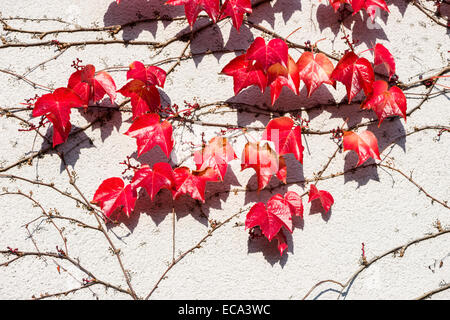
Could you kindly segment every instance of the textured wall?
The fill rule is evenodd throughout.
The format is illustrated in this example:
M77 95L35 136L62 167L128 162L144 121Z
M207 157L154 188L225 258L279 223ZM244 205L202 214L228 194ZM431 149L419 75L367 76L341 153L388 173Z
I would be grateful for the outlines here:
M304 221L296 220L294 233L288 236L289 252L280 258L274 242L269 244L266 239L250 240L243 226L245 212L213 232L210 238L171 269L152 296L157 299L216 299L229 298L300 299L318 281L329 279L345 282L360 266L362 241L368 260L395 247L437 231L434 225L438 218L444 228L450 225L449 210L428 197L402 175L389 169L373 166L351 172L357 161L354 153L339 151L323 175L348 171L343 175L319 182L320 188L332 192L335 202L330 215L321 214L319 208L306 204ZM268 110L264 112L252 107L238 113L238 107L204 108L197 112L200 121L262 127L279 110L295 110L324 104L329 106L302 112L313 130L329 130L341 125L347 116L350 125L376 118L372 112L360 111L358 104L330 106L330 100L341 101L345 96L344 86L338 83L337 90L323 85L309 100L302 84L300 97L285 89L272 110L268 91L262 95L253 87L234 97L232 79L219 74L222 67L234 57L236 53L216 53L183 60L169 76L162 94L165 103L197 102L201 105L218 101L246 103ZM445 94L435 94L405 121L401 119L386 120L379 129L373 122L369 127L378 137L383 160L409 175L430 195L441 201L449 199L450 137L445 133L437 140L438 130L423 130L413 134L414 128L449 125L449 97ZM381 29L366 23L367 15L358 14L345 20L346 32L360 41L359 53L375 42L383 43L395 55L399 80L409 83L436 73L448 64L448 31L404 0L388 0L390 14L382 13L377 20ZM139 296L147 294L166 269L172 258L172 203L168 192L163 191L153 204L143 190L131 219L122 218L120 224L107 228L111 239L120 250L124 265ZM391 254L367 268L356 278L347 295L349 299L376 298L388 299L413 298L450 282L450 238L448 234L409 247L402 258ZM9 70L40 84L54 88L65 86L75 57L98 67L125 66L135 60L151 63L179 56L186 43L177 41L160 51L141 45L89 45L72 47L53 59L58 52L54 46L0 48L0 69ZM135 156L135 140L123 135L131 123L131 113L111 111L111 119L70 137L60 150L64 152L69 166L77 175L77 185L89 200L102 180L120 175L124 167L118 164L129 155ZM201 206L186 197L176 203L176 255L183 253L205 236L210 228L208 219L222 221L257 201L268 201L272 192L242 192L247 185L254 190L256 181L253 170L240 171L239 159L231 162L224 184L208 185L206 205ZM108 26L153 16L155 10L173 17L184 15L182 7L166 7L161 0L123 0L120 8L111 0L12 1L2 0L0 5L1 17L56 18L82 26ZM339 54L346 48L337 15L327 3L314 0L276 0L255 9L249 20L285 36L298 27L303 27L288 39L298 43L325 38L318 47L326 52ZM85 274L69 263L51 258L26 257L0 268L0 298L29 298L79 287ZM42 213L30 200L16 194L0 197L0 251L9 246L24 251L37 251L32 238L40 250L53 252L62 245L61 237L51 224L39 220L30 225L31 239L24 226ZM57 220L68 240L68 253L99 278L126 288L120 268L102 233ZM187 52L200 53L206 50L243 50L262 32L244 26L238 34L227 20L205 30L194 39ZM48 146L34 132L18 132L18 119L1 117L0 167L5 167ZM330 135L305 135L305 165L299 165L292 156L288 156L288 182L314 178L337 148ZM0 185L11 191L33 192L33 197L47 210L57 209L61 214L96 225L95 218L70 199L45 186L2 178ZM70 185L59 156L47 153L27 164L2 172L48 183L79 197ZM122 40L162 41L189 29L185 21L140 24L119 33L115 38ZM5 108L19 107L25 99L44 92L9 74L0 73L0 107ZM171 161L176 164L190 154L188 142L199 143L202 131L210 138L220 131L217 127L177 124L175 128L176 146ZM2 36L9 42L74 41L112 39L107 33L95 32L51 34L41 40L33 35L2 30ZM29 30L50 30L75 27L51 19L47 21L6 20L11 26ZM98 285L61 298L130 298L125 295ZM75 127L81 127L105 113L103 109L86 113L74 111L72 117ZM309 298L334 299L340 286L324 283ZM427 88L420 86L408 90L408 111L420 104ZM302 193L310 187L299 182L280 187L275 177L271 182L275 192L295 191ZM138 160L152 164L167 158L156 148ZM126 83L125 71L111 72L118 86ZM242 135L235 138L234 147L239 157L245 141ZM450 291L445 291L432 298L450 298ZM175 63L170 59L160 66L167 70ZM302 51L290 49L290 53L296 60ZM0 264L14 257L0 254ZM17 112L18 116L29 119L29 112ZM200 18L196 28L209 21ZM56 262L66 269L58 272ZM184 163L193 167L192 160ZM438 93L442 86L431 91Z

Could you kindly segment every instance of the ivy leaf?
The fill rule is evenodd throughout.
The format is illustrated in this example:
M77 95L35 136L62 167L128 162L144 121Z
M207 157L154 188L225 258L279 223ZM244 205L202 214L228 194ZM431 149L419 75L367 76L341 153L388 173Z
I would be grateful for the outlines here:
M374 80L374 72L372 66L368 60L364 58L359 58L354 52L350 51L343 56L338 63L331 75L332 79L343 83L346 87L349 103L362 89L367 96L371 91Z
M388 91L388 83L382 80L378 80L373 83L373 91L366 99L363 103L362 106L363 109L369 109L373 110L376 114L379 120L378 126L380 126L384 119L387 117L395 115L402 116L406 122L406 115L407 103L406 98L402 90L395 86L391 87Z
M187 18L189 24L192 28L200 12L204 10L213 21L216 22L220 13L220 0L170 0L165 3L167 4L176 6L179 5L185 5L185 14Z
M256 226L259 226L262 232L269 241L270 241L277 235L281 228L284 224L284 221L288 219L288 217L283 217L282 215L287 213L285 212L271 211L267 210L265 204L261 202L254 205L247 214L245 224L246 229L252 228ZM279 214L281 216L276 216Z
M258 191L262 190L269 183L272 176L274 173L282 182L286 183L287 170L284 158L282 156L278 156L276 152L272 150L268 144L266 143L261 146L261 144L248 142L245 146L243 151L242 158L241 170L251 168L256 171L258 183Z
M365 130L360 133L359 136L356 132L348 131L344 132L343 141L344 151L351 150L355 151L358 155L359 160L357 166L361 165L363 163L371 157L378 160L381 160L380 157L377 140L375 136L371 131Z
M245 54L232 59L223 69L222 73L233 77L234 85L234 91L235 95L245 88L252 85L258 85L261 91L264 92L267 85L267 78L261 65L252 61L247 59Z
M388 72L389 76L389 81L391 78L395 73L396 68L394 58L392 54L390 53L388 49L381 44L376 44L374 48L374 63L375 65L384 64Z
M58 88L52 93L46 94L40 97L36 102L33 109L32 114L33 117L44 116L54 125L53 137L53 146L55 146L66 141L71 129L70 118L71 108L78 108L83 106L83 102L73 90L68 88Z
M323 208L324 208L326 214L329 211L334 202L334 200L332 196L329 192L322 190L318 190L316 186L314 184L310 184L309 198L308 202L310 202L316 199L319 199Z
M273 39L269 41L267 45L262 37L257 37L247 50L246 55L248 60L255 60L263 66L264 70L268 70L270 66L276 63L281 63L285 68L288 64L288 47L285 41L278 39Z
M129 65L129 69L127 73L127 80L132 79L139 80L143 82L148 86L158 86L162 88L164 87L165 82L167 74L164 70L156 66L151 66L145 67L145 65L139 61L135 61Z
M131 98L132 111L133 115L133 120L142 115L148 112L155 112L159 110L160 104L160 96L159 92L154 85L148 86L141 80L132 80L122 87L119 91L123 95Z
M86 65L86 66L75 72L69 77L68 87L74 90L79 96L86 107L92 99L93 103L99 101L107 94L110 98L111 102L114 102L116 98L116 86L114 81L108 73L103 71L96 73L94 65Z
M299 70L299 76L301 80L305 83L309 98L317 88L324 83L332 85L335 87L335 81L331 79L331 75L334 69L334 67L330 60L323 54L321 53L316 54L316 57L311 51L305 51L299 59L297 63Z
M150 168L150 166L146 165L141 166L140 169L135 172L131 185L134 190L140 187L144 188L150 197L152 201L158 192L163 188L171 190L175 190L175 179L172 168L168 163L162 162L158 162L153 165L153 168Z
M47 114L46 117L53 125L53 137L52 139L53 147L60 144L65 142L67 140L71 130L71 123L69 122L64 126L61 125L57 120L53 114Z
M138 158L144 153L150 150L155 146L159 146L169 159L174 143L172 136L173 129L171 123L166 120L160 123L160 118L158 114L152 113L145 114L135 120L125 134L137 140Z
M284 199L286 203L290 208L292 215L301 216L299 217L303 218L303 212L304 210L301 196L297 194L298 193L292 191L288 191L284 196Z
M132 189L131 184L125 185L123 179L116 177L115 177L104 180L98 188L91 203L100 205L101 208L106 217L110 217L116 208L121 208L124 213L129 217L134 208L135 203L137 196L136 191Z
M373 23L375 19L376 13L376 9L377 7L388 12L390 12L385 1L383 0L351 0L351 4L353 9L353 15L354 15L362 9L365 9L369 15Z
M192 198L200 201L205 202L204 196L205 192L206 182L215 182L219 181L219 177L216 172L213 168L207 168L203 170L199 171L192 171L186 167L179 167L174 170L175 186L174 199L178 198L182 194L189 194Z
M287 193L284 198L281 194L277 194L270 199L267 203L267 209L264 203L261 202L254 205L247 214L245 224L246 228L252 228L256 226L259 226L262 232L270 242L278 233L283 225L291 234L293 230L292 219L292 215L297 214L301 211L303 214L303 209L300 196L293 191Z
M268 72L268 76L270 85L271 93L271 100L272 106L278 98L281 93L283 85L289 87L297 96L299 93L299 87L300 83L299 70L297 65L293 59L289 55L288 60L288 68L284 67L281 63L277 63L269 67Z
M273 142L275 146L275 150L279 155L283 155L291 153L294 154L295 158L301 163L303 163L303 152L304 148L302 144L301 131L301 126L294 126L294 122L291 118L287 117L280 117L270 121L267 125L262 137L263 140L267 140Z
M278 244L277 246L280 253L280 255L281 257L286 249L287 251L288 247L286 237L282 230L281 229L275 237L276 240L277 238Z
M332 7L333 7L335 12L340 8L341 4L347 4L345 3L350 4L351 2L351 0L330 0L330 3Z
M194 161L196 165L196 170L203 170L209 167L214 169L218 175L220 181L223 181L225 175L227 170L228 162L229 162L237 158L234 151L232 147L228 142L227 138L221 137L213 137L209 142L202 150L199 150L194 153Z
M240 27L242 24L245 13L252 14L251 0L226 0L221 9L221 17L231 17L234 27L239 31Z

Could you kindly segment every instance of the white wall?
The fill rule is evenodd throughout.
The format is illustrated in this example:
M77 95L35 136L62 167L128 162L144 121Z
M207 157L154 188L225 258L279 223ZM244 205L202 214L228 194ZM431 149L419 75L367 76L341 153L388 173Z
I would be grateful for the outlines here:
M329 279L345 282L360 266L361 242L365 242L367 259L437 230L433 225L438 218L447 228L450 222L448 209L431 201L413 184L398 173L377 167L371 167L320 182L320 188L331 192L335 200L330 216L324 216L305 202L304 223L297 221L295 231L288 238L289 252L280 259L275 244L263 239L250 242L242 224L245 219L245 212L214 232L207 242L172 268L152 297L158 299L220 299L227 298L300 299L318 281ZM363 43L356 49L359 53L375 42L383 43L395 55L399 79L406 83L418 80L419 75L429 76L448 64L449 43L447 30L432 21L416 8L402 0L388 0L390 15L383 13L378 20L382 29L367 29L365 13L346 19L347 31ZM436 95L405 121L398 119L369 127L378 137L383 156L389 156L394 166L409 175L432 196L442 201L449 198L449 135L445 133L436 142L437 130L426 130L399 139L392 148L387 148L395 139L413 131L415 127L449 125L447 95ZM122 258L138 294L143 297L161 276L172 257L172 205L168 192L162 192L152 204L143 190L132 217L109 229L111 239L122 252ZM410 247L402 258L389 256L374 264L357 277L346 298L411 299L450 281L449 236L445 235ZM135 152L135 141L122 134L131 124L130 113L115 113L110 120L73 137L63 146L69 165L77 172L79 189L91 199L98 185L106 178L120 175L124 167L117 164ZM154 9L173 16L182 16L183 9L162 6L163 1L125 0L119 8L110 0L13 1L3 0L0 7L2 17L57 18L84 26L104 26L135 20L138 12L145 17L152 17ZM225 53L198 57L184 61L170 74L163 92L165 100L182 105L184 100L202 104L220 101L246 102L268 108L269 94L261 95L256 88L250 88L234 99L232 78L217 74L236 54ZM298 43L326 38L318 44L323 51L341 53L345 48L336 15L324 1L277 0L256 9L250 20L285 36L298 27L303 27L289 38ZM108 66L127 65L135 60L151 63L179 55L185 44L177 41L159 52L145 46L97 45L70 48L56 59L47 62L27 75L32 81L56 88L65 85L72 70L71 61L79 58L102 69ZM0 298L29 298L33 295L63 291L78 287L84 274L69 264L61 262L69 271L59 274L53 260L27 257L0 268ZM108 251L108 245L102 234L58 221L68 239L69 255L77 258L101 279L126 287L116 260ZM208 185L207 194L210 198L202 209L209 219L221 221L258 201L266 201L273 195L269 191L214 195L218 191L255 186L254 171L240 171L239 159L230 164L224 184ZM36 250L23 225L38 217L41 211L25 198L9 195L1 197L0 251L9 246L24 251ZM1 117L0 165L4 167L43 147L41 139L31 132L18 132L19 123L16 119ZM178 254L192 247L207 233L209 226L195 202L186 197L176 203L176 249ZM321 169L337 147L328 134L303 136L307 144L303 167L288 156L288 181L294 181L313 178L313 174ZM246 49L259 32L243 26L239 34L225 21L199 34L190 47L191 52L198 53L210 49ZM46 210L56 208L60 213L95 225L95 219L69 199L44 186L1 178L0 185L10 190L31 191ZM303 111L310 120L310 128L317 130L328 130L340 126L347 116L350 125L376 117L373 113L360 111L357 104ZM28 165L11 169L6 173L53 183L75 195L56 154L48 154ZM0 48L0 67L21 74L56 55L54 47ZM346 94L342 84L338 84L338 90L323 87L308 100L302 85L300 98L285 89L273 110L291 110L342 100ZM153 40L162 41L188 28L185 21L145 24L118 34L117 39ZM16 107L26 99L45 92L0 72L0 106L6 108ZM265 125L270 117L223 108L199 113L202 121L259 126ZM187 142L199 143L201 131L208 139L216 134L217 128L194 125L192 134L187 127L178 125L175 132L177 145L173 160L181 159L190 151L183 149ZM55 246L61 246L60 236L49 223L35 223L29 227L40 250L55 252ZM122 294L95 286L61 298L129 298ZM356 154L341 151L332 162L325 175L349 169L356 164ZM65 28L64 24L53 21L41 22L14 20L10 24L19 28L49 30ZM88 33L57 34L58 41L76 41L110 39L107 33ZM325 284L314 291L310 298L333 299L339 286ZM72 115L74 125L81 127L105 112L95 111L86 114L76 111ZM38 42L32 35L1 31L9 42ZM140 159L144 164L167 160L157 148ZM300 184L292 184L287 188L276 188L273 193L293 190L302 193L308 189ZM118 87L126 83L125 72L113 72ZM420 101L419 96L408 95L408 109L414 108ZM234 145L239 158L245 141L241 135ZM450 290L432 297L450 299ZM426 87L420 86L407 92L424 93ZM302 52L291 49L290 53L297 59ZM0 254L0 263L12 258ZM29 120L29 113L17 113ZM161 65L167 70L173 63ZM54 34L43 40L56 39ZM278 186L275 177L270 184Z

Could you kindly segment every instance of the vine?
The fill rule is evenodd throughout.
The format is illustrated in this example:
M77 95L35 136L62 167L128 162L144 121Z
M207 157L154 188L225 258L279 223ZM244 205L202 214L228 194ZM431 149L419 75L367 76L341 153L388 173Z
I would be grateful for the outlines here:
M9 48L55 47L57 54L20 74L8 69L0 71L46 93L25 99L21 107L0 108L1 115L19 121L19 131L34 132L49 145L1 168L0 178L42 186L74 201L77 206L87 210L94 219L94 224L64 215L54 209L48 209L30 193L4 188L0 196L18 196L29 200L43 214L24 225L37 251L26 251L10 246L0 252L8 258L0 267L5 267L25 257L50 258L59 271L68 272L60 262L65 261L85 273L79 288L53 293L44 293L32 298L43 299L64 296L99 285L127 295L134 299L149 299L173 267L188 255L199 249L218 229L244 214L250 239L265 236L269 242L276 238L280 255L286 254L288 247L285 232L294 232L293 216L303 220L303 197L308 196L308 202L318 201L326 215L336 201L330 192L316 188L320 182L371 167L377 167L397 173L407 180L432 202L450 210L447 201L436 198L390 160L388 150L398 139L428 130L437 131L436 140L449 131L450 127L443 125L417 127L399 137L389 137L390 145L380 152L376 135L368 130L358 130L372 124L380 125L399 116L405 121L429 99L448 92L449 87L439 82L446 79L450 66L444 66L432 75L408 83L400 80L396 73L395 58L384 45L377 43L368 50L357 53L358 41L348 37L341 20L342 40L349 48L343 53L327 53L318 48L320 40L312 44L310 39L301 44L288 40L297 30L285 37L249 20L254 9L271 1L228 0L224 1L170 0L168 5L185 5L186 17L154 17L112 26L98 27L73 26L69 29L41 30L28 30L12 27L10 23L20 18L0 18L3 30L9 34L30 34L37 42L16 42L2 37L1 50ZM161 98L167 78L182 62L198 56L232 52L241 53L222 68L222 73L233 78L235 96L248 87L257 85L263 94L269 86L272 107L286 85L295 95L300 95L300 83L304 81L308 99L322 85L336 86L345 85L347 98L307 108L295 108L285 111L237 102L219 101L203 104L185 101L185 106L164 103ZM173 195L172 216L173 221L172 260L149 292L145 294L137 293L121 256L121 251L112 240L108 225L121 223L120 214L133 215L137 199L143 194L139 189L144 189L152 202L162 189L166 189ZM109 178L100 183L95 194L86 196L77 185L77 174L68 166L61 145L98 123L106 123L113 113L131 113L132 124L124 134L136 140L136 157L124 154L122 177ZM28 76L35 70L58 58L73 47L115 44L131 46L147 46L160 52L174 42L183 42L181 54L148 64L135 60L128 66L111 66L100 70L76 57L71 66L76 70L68 77L67 85L57 88L31 80ZM175 248L175 201L182 202L188 194L200 209L222 193L259 192L264 189L274 195L265 203L260 202L242 209L222 221L208 220L209 230L195 245L177 256ZM118 264L127 288L100 279L69 253L70 249L64 230L56 221L66 222L102 234ZM238 31L244 25L267 36L269 42L258 36L248 48L188 53L193 40L219 21L228 19ZM300 164L304 161L302 136L327 135L336 143L336 148L322 168L311 177L298 180L288 180L285 155L292 154ZM332 107L343 107L360 103L361 109L373 111L378 119L348 125L348 117L338 128L320 129L311 128L302 113ZM52 183L32 179L7 172L25 164L32 165L35 159L51 153L57 154L75 196ZM120 40L115 37L122 31L142 23L185 21L189 23L190 29L162 41ZM377 261L393 253L402 257L406 249L412 245L447 234L449 230L440 226L438 232L416 239L369 260L362 243L362 267L344 283L334 280L323 280L314 285L304 299L323 283L334 283L342 288L337 298L345 296L358 275ZM217 128L219 133L206 142L204 134L189 144L194 150L189 157L175 163L171 159L176 141L173 134L178 126L187 125ZM254 169L258 188L247 187L204 194L210 184L224 182L230 162L240 158L242 170ZM271 119L266 126L243 126L229 123L202 121L200 116L238 111L256 115L268 115ZM40 221L46 221L56 229L61 239L54 252L41 251L28 227ZM351 8L352 16L364 8L373 22L376 7L389 11L385 1L330 1L333 8L341 13ZM324 175L337 154L343 151L355 151L359 161L352 168ZM72 109L88 112L96 110L104 113L83 127L73 130L70 118ZM57 39L58 35L66 33L99 33L108 32L112 39L65 42ZM131 163L155 147L159 147L169 162L157 162L152 165ZM273 194L282 185L309 185L309 190L299 194L293 191ZM411 3L437 24L449 28L441 20L440 15L433 15L415 0ZM247 142L238 156L231 143L230 132L232 137L243 136ZM111 72L126 72L126 82L119 90ZM195 23L204 9L211 21L198 27ZM450 288L446 285L417 297L423 299ZM288 50L301 50L303 55L295 62ZM53 135L51 139L40 131L51 125ZM425 93L407 92L415 87L426 87ZM194 162L195 169L182 165L191 158ZM374 72L376 65L385 65L385 72ZM26 120L21 114L30 114L37 120ZM280 183L268 185L274 174ZM412 98L419 98L419 103L411 107ZM356 100L360 92L364 93L364 99ZM443 87L441 91L431 92L438 86ZM437 10L448 2L438 3ZM366 162L370 157L379 162ZM124 97L119 103L118 93ZM55 39L43 40L51 36Z

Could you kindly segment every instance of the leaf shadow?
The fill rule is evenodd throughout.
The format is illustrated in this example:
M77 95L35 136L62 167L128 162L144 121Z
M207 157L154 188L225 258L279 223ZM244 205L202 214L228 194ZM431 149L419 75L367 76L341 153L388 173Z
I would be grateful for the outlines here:
M321 214L322 219L326 222L328 222L332 215L333 208L331 207L328 212L325 212L324 208L323 208L321 203L319 199L316 199L311 202L310 208L309 215Z
M294 245L291 233L284 230L282 231L286 237L286 241L288 245L288 248L281 257L277 245L278 245L277 240L273 239L269 243L268 239L263 236L252 239L249 237L247 242L248 248L247 252L248 254L260 252L262 253L266 261L273 267L277 262L283 269L286 264L289 257L288 253L293 254L294 252Z
M121 25L137 21L141 21L158 17L162 17L170 19L175 17L184 16L184 11L183 6L176 6L164 5L164 2L160 1L144 0L122 0L119 6L114 0L110 4L104 15L103 20L105 26L110 26ZM143 31L149 31L154 37L156 34L159 22L151 21L133 24L122 29L122 39L128 41L137 39ZM161 21L164 27L168 26L173 21L167 20Z

